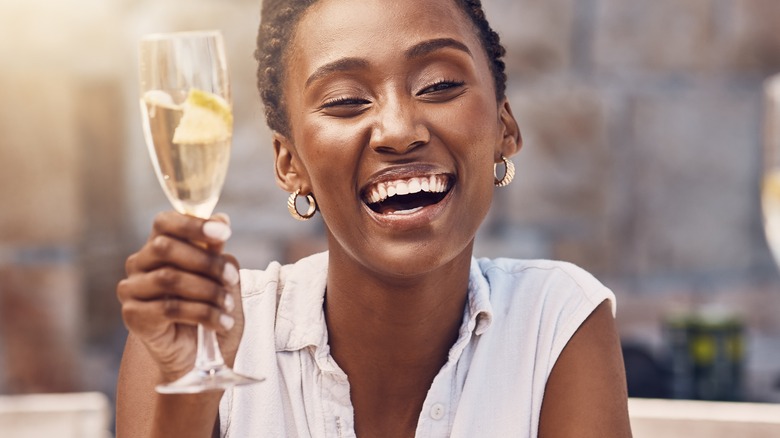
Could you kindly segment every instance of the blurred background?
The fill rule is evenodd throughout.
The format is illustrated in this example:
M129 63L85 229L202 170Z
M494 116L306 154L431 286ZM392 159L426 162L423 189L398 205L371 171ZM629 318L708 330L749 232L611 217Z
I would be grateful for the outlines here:
M764 238L760 205L763 80L780 70L780 1L764 0L483 0L487 13L507 49L508 95L526 144L515 160L518 175L513 184L497 191L493 208L477 240L476 255L563 259L588 269L616 293L631 396L780 402L780 279ZM322 223L317 219L302 224L288 217L286 195L274 185L270 139L255 86L253 51L259 16L259 0L0 0L0 333L0 394L98 391L113 399L118 364L125 336L114 288L124 272L124 259L143 244L156 211L170 209L155 178L142 137L138 101L136 43L143 33L218 28L225 34L233 84L236 126L231 168L218 209L231 215L234 234L227 248L247 267L263 268L272 260L289 261L324 248Z

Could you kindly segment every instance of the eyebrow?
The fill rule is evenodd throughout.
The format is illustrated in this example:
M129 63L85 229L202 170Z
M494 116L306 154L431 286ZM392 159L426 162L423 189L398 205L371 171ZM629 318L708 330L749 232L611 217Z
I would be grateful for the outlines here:
M466 45L452 38L438 38L436 39L424 41L413 46L405 51L405 58L410 59L417 58L425 56L435 51L445 48L450 48L462 51L471 57L474 57Z
M462 51L471 57L473 57L471 52L466 45L452 38L438 38L421 42L411 47L404 52L405 59L411 59L423 57L431 53L444 48L450 48ZM319 79L332 73L337 72L367 68L369 64L367 60L361 58L349 57L330 62L319 67L307 78L304 88L308 88L311 83Z
M323 65L316 69L314 73L307 78L304 89L306 88L313 82L323 77L335 72L346 71L365 68L368 67L368 61L364 59L351 57L349 58L343 58Z

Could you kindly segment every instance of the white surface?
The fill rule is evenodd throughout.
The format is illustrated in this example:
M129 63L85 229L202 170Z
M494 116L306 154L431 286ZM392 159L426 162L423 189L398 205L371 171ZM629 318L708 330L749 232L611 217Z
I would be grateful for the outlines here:
M91 392L89 393L47 394L0 396L0 436L18 438L110 438L110 405L106 396L101 393Z
M734 437L745 438L761 438L780 437L780 404L737 403L682 400L664 400L631 398L629 402L629 410L634 438L655 438L659 437L670 438L730 438Z

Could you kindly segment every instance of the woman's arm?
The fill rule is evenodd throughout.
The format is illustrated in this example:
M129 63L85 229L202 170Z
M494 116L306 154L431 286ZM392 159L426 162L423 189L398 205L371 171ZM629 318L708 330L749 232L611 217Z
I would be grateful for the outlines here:
M117 434L118 438L177 437L217 437L211 431L218 431L217 411L222 391L214 391L201 394L183 395L163 395L155 392L153 387L164 380L158 369L158 364L151 358L144 345L131 333L126 344L119 373L117 392Z
M540 416L539 437L545 438L568 437L589 438L631 437L627 405L627 390L625 372L620 343L609 302L605 300L594 310L569 341L554 366L547 383Z

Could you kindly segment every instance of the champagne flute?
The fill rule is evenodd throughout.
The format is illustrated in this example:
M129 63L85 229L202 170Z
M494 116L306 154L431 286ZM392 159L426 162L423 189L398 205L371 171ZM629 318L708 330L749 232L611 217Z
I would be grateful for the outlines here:
M232 138L232 116L230 87L222 36L218 31L199 31L148 35L141 39L139 47L141 106L145 139L157 177L168 199L178 212L205 219L209 218L216 204L227 172ZM197 351L195 365L191 371L176 381L155 387L158 393L197 393L209 390L223 389L239 384L255 383L259 380L237 374L224 363L214 331L197 325Z

